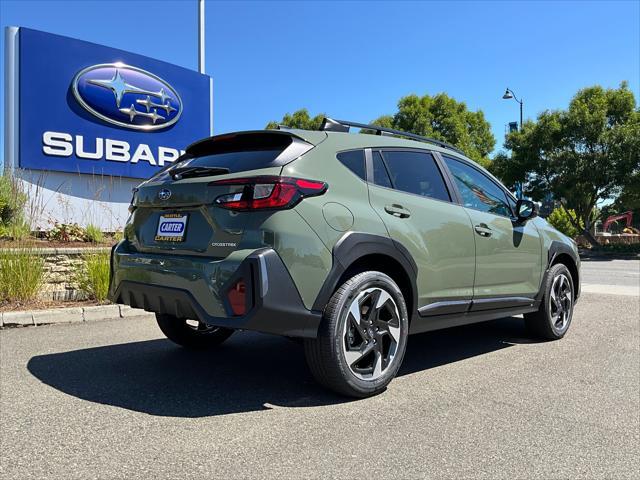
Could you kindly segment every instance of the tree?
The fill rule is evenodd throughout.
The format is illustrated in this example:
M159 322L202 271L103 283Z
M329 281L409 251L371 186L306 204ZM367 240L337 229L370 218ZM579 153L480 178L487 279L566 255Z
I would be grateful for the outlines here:
M491 126L485 119L482 111L473 112L468 110L464 102L459 102L444 93L440 93L434 96L425 95L421 97L415 95L411 95L401 98L398 103L398 111L393 115L385 115L378 118L371 123L382 127L391 128L430 137L450 143L464 151L467 156L485 166L490 165L489 154L495 146L495 139L491 132ZM266 128L277 128L279 123L294 128L317 130L320 126L324 113L311 118L307 109L301 109L291 114L286 114L280 122L270 121ZM372 133L365 130L360 133Z
M578 91L571 101L567 110L541 112L536 121L526 121L521 130L508 135L505 145L511 152L510 157L503 152L495 157L492 163L491 170L506 183L524 182L528 194L538 201L550 193L560 202L570 221L594 246L599 244L591 232L592 225L599 217L596 207L598 201L615 198L630 188L633 196L635 189L632 180L640 171L640 111L637 107L634 95L624 81L618 89L605 89L600 86L589 87Z
M276 129L280 125L284 125L291 128L310 130L318 130L320 127L325 114L321 113L312 118L306 108L298 110L292 114L286 113L281 122L272 121L267 124L266 129Z
M482 111L469 111L465 103L456 101L445 93L440 93L433 96L427 95L422 96L414 95L405 96L399 100L397 112L393 115L386 115L379 118L370 123L381 126L388 127L429 137L447 142L463 150L468 157L485 166L490 164L489 154L495 146L495 138L492 133L490 125L486 120Z
M575 215L575 211L571 210L566 211L562 208L555 208L549 215L546 219L551 225L559 231L571 238L577 237L581 230L576 229L571 222L568 215Z

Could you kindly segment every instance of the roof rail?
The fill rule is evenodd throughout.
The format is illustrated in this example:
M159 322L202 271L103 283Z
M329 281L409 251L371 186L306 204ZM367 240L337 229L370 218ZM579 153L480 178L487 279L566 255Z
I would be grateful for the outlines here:
M465 154L461 150L454 146L445 142L411 133L375 125L365 124L342 120L334 120L325 116L320 127L320 131L326 131L348 133L351 127L376 131L376 135L382 135L386 134L399 137L403 137L418 141L432 144L440 147L449 149L461 154Z

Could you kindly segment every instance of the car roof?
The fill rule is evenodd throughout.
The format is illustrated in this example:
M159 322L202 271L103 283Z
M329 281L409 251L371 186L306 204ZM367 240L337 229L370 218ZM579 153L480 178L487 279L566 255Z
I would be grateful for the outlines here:
M313 133L322 133L327 135L327 140L325 145L330 144L337 149L362 148L382 148L387 147L412 148L439 152L446 155L475 163L467 157L454 150L436 145L431 143L418 141L395 136L358 133L334 132L329 131L321 132L297 129L288 129L287 131L304 139L306 134Z

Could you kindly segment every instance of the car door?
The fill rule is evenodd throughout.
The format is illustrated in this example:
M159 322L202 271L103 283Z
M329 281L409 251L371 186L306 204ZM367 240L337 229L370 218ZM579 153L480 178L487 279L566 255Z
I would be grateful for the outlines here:
M413 257L418 267L417 282L418 298L417 304L422 315L463 312L468 308L472 297L475 263L475 253L474 236L469 218L463 208L452 202L452 195L438 163L432 154L426 151L405 149L385 150L367 150L368 175L370 203L382 219L391 238L403 245Z
M476 246L476 269L474 287L474 308L478 309L513 306L510 304L526 303L526 298L533 298L538 291L542 273L542 241L534 222L518 222L510 205L507 192L489 176L468 162L447 156L443 156L458 191L462 204L472 221ZM523 297L509 299L504 297Z

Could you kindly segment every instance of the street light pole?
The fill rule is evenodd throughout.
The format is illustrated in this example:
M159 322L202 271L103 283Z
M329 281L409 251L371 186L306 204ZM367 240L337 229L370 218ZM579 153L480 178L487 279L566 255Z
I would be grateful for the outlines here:
M204 74L205 72L205 0L198 0L198 69L199 73Z
M520 119L519 130L521 130L523 125L523 102L522 98L519 100L511 89L507 88L503 96L503 99L513 99L517 102L519 103L520 113Z
M521 132L523 125L523 102L522 98L519 100L511 89L507 88L503 96L503 99L513 99L519 103L520 113L520 120L519 129ZM516 182L515 187L516 185L516 195L518 199L523 198L523 190L521 182Z

